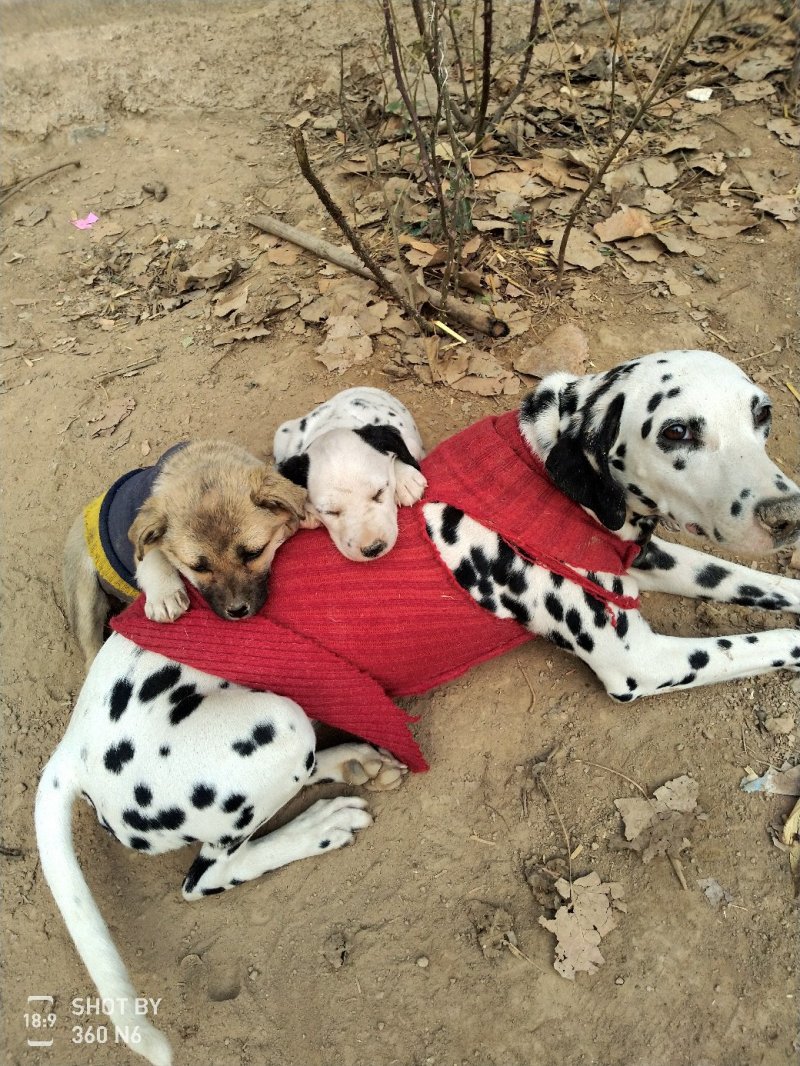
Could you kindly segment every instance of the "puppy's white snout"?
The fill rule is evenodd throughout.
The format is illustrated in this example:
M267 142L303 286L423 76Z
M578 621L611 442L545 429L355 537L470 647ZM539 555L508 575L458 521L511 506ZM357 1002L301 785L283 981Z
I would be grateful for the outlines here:
M758 520L770 533L776 547L790 546L800 538L800 494L793 494L789 497L768 499L759 503L755 508L755 513Z
M373 559L378 557L386 551L387 547L387 542L383 540L378 540L369 545L360 549L363 556L368 559Z

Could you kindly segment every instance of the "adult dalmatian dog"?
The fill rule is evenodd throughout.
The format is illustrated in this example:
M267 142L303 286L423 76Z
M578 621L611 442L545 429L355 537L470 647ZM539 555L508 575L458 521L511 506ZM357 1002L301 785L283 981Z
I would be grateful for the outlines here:
M389 565L401 565L415 512L432 558L447 581L447 600L464 599L465 630L434 642L443 655L461 655L479 615L494 627L491 644L475 644L484 658L537 633L584 659L617 701L776 671L800 669L800 633L795 627L701 639L654 634L636 606L640 589L799 613L800 581L755 570L652 536L658 522L735 552L764 553L793 546L800 533L800 490L765 454L772 410L766 394L732 363L711 352L670 351L632 360L607 372L581 377L558 373L543 380L517 413L483 421L437 448L422 466L430 485L418 507L402 509L407 518L393 552L365 567L342 560L322 530L298 534L283 546L275 562L302 552L302 538L316 538L346 572L370 581ZM95 807L100 823L126 845L152 854L202 842L182 887L187 900L223 891L287 863L343 846L372 821L360 797L318 801L293 821L259 839L253 832L304 787L322 779L395 788L405 768L397 758L364 744L347 744L317 753L308 714L293 700L227 681L138 646L116 632L97 655L65 736L43 772L36 803L36 825L42 868L82 958L103 997L114 1003L112 1023L137 1025L134 1049L155 1065L172 1062L167 1037L132 1014L133 987L76 861L71 836L71 804L81 794ZM551 546L531 546L525 532L566 497L575 502L590 531L578 541L598 559L617 557L626 565L605 570L558 561ZM516 533L513 542L496 531L494 517L470 513L460 495L439 498L437 454L452 463L472 439L491 443L478 460L470 453L467 476L494 468L491 484L472 485L477 495L494 499ZM417 608L403 614L399 597L384 612L392 662L414 654L418 636L407 632ZM520 498L528 469L542 476L546 502ZM254 618L215 632L248 643ZM323 660L309 695L331 684L333 658ZM329 620L330 640L345 639L346 616ZM273 588L290 587L289 599L303 590L278 569ZM556 547L572 535L560 516L555 531ZM325 598L325 587L302 563L317 596ZM365 673L352 665L353 699ZM196 603L179 624L203 617ZM295 629L276 627L293 648ZM412 689L381 680L395 695ZM178 634L178 624L158 627L160 633ZM253 663L269 656L249 647ZM453 676L469 666L459 660L448 675ZM307 611L298 603L292 625ZM391 645L391 625L401 630Z

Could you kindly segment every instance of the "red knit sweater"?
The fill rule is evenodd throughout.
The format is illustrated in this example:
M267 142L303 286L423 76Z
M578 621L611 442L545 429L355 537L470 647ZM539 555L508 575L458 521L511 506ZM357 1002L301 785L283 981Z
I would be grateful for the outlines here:
M472 666L528 641L534 636L516 621L498 618L475 602L457 583L427 536L421 504L399 511L399 535L394 549L381 559L358 564L341 557L325 530L301 531L281 548L272 565L268 602L257 617L235 622L221 620L191 588L192 608L172 625L151 622L144 616L142 596L111 623L113 628L139 645L209 673L255 689L272 691L296 700L310 716L390 749L413 770L426 769L425 759L407 729L410 719L389 697L417 695L462 674ZM639 548L612 535L555 488L519 433L516 412L486 419L442 443L421 465L429 483L424 502L450 503L498 533L525 556L578 583L609 605L631 609L639 602L604 590L574 570L574 566L618 575L627 572Z

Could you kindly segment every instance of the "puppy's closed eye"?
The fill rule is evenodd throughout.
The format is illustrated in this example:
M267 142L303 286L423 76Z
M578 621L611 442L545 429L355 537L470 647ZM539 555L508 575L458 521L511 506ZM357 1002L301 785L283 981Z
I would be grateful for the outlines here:
M237 550L238 557L245 563L254 561L262 555L266 548L266 544L257 548L249 549L240 546Z
M383 498L385 490L385 487L380 488L371 498L372 502L381 502Z

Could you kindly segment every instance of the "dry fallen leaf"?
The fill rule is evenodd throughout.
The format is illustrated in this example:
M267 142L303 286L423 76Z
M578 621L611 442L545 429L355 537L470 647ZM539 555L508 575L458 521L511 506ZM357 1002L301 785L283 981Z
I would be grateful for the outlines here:
M677 167L671 160L655 157L643 160L642 168L647 184L658 189L676 182L679 175Z
M327 323L328 332L325 341L316 348L317 358L328 370L341 372L352 366L366 362L371 356L373 351L372 342L353 315L342 314L329 316Z
M227 331L214 337L213 345L214 347L226 345L236 341L244 341L263 338L269 336L271 331L262 326L253 326Z
M760 220L757 216L741 207L727 207L712 201L700 201L694 204L694 216L689 219L689 225L693 232L711 239L721 239L731 237L758 224Z
M593 228L598 237L605 242L613 242L627 238L637 238L653 232L650 218L646 211L631 207L623 207L617 211L609 218L599 223L595 224Z
M198 261L187 270L177 272L176 277L177 291L182 292L194 288L216 289L228 284L241 272L241 268L236 260L215 255L206 260Z
M796 197L774 195L765 197L755 203L754 207L784 222L797 222L798 201Z
M760 82L770 74L785 67L787 62L787 56L777 48L766 47L757 54L749 56L737 64L733 69L735 76L744 82Z
M538 922L557 937L554 967L565 979L574 980L576 972L594 973L605 960L598 947L601 939L616 927L617 921L614 911L627 909L621 901L623 893L620 883L602 883L599 874L593 872L572 882L571 890L567 880L559 879L554 886L567 903L559 908L552 921L540 916Z
M249 284L240 285L235 291L227 291L224 295L220 294L216 297L214 311L215 317L225 317L231 313L243 311L246 307L249 293Z
M313 119L312 113L306 110L285 121L286 125L294 129L300 128Z
M626 840L631 841L653 822L660 813L667 811L691 812L696 809L699 786L695 780L685 775L666 783L655 791L652 799L638 797L615 800L615 805L623 817Z
M637 262L656 262L663 254L663 246L655 234L647 234L641 237L630 240L619 241L616 245L617 249Z
M664 230L659 230L659 232L655 235L660 243L672 254L687 254L693 257L701 257L705 251L704 245L700 242L684 236Z
M575 323L563 323L547 335L542 342L527 349L513 360L513 368L521 373L540 378L553 371L564 371L578 375L586 373L589 356L589 343L586 335Z
M600 252L595 242L589 233L579 229L573 228L569 236L565 253L565 262L571 265L578 266L590 271L596 269L605 263L605 258ZM559 247L562 239L565 227L539 227L539 233L543 240L552 242L549 252L554 261L557 259Z
M753 102L774 95L776 91L773 85L765 81L760 82L746 83L730 86L729 90L737 103L744 103Z
M287 244L274 247L267 250L267 258L269 262L275 265L283 265L290 266L295 264L301 253L301 249L297 246L292 244Z
M103 414L89 420L89 424L95 426L90 434L91 439L103 436L111 436L119 425L123 421L132 413L136 406L136 401L131 397L126 397L111 403Z
M671 267L664 270L664 280L672 295L681 298L690 296L693 290L692 286L674 270Z
M796 147L800 146L800 124L791 121L790 119L779 118L770 120L766 124L766 128L772 132L776 133L781 143L792 147Z
M634 798L615 800L615 805L623 818L627 847L639 853L644 863L649 863L655 856L668 853L675 856L691 844L690 836L696 820L703 813L697 806L698 783L693 779L684 775L668 782L655 791L652 799Z

